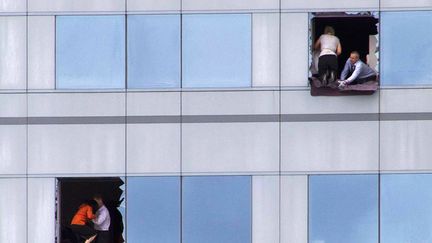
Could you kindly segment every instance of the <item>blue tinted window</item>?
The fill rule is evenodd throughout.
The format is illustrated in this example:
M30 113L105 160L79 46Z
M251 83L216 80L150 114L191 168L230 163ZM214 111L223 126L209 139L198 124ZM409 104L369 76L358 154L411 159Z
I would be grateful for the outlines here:
M381 243L387 243L425 242L432 242L432 179L432 175L420 174L407 174L403 175L383 175L381 178Z
M378 177L375 175L322 175L318 176L311 176L309 180L309 243L364 243L366 242L371 243L378 242Z
M133 243L140 243L144 242L155 243L159 242L168 243L176 243L180 242L180 181L178 177L129 177L127 183L127 241Z
M128 17L128 88L161 88L180 87L180 15L133 15Z
M185 177L183 180L183 242L192 243L251 243L251 181L250 177L244 176L221 176L219 177Z
M93 89L124 88L125 78L125 23L124 16L61 16L56 18L56 87L59 89Z
M432 68L430 57L432 54L432 11L408 11L406 12L383 12L381 16L381 58L382 81L383 85L428 85L432 84Z
M194 14L192 15L184 15L183 20L183 79L183 87L247 87L251 86L251 18L249 14Z

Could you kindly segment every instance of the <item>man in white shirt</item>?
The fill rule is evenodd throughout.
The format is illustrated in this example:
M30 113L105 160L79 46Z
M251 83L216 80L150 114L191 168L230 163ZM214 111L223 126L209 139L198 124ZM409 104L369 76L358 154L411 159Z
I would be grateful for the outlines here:
M349 59L346 62L343 70L341 76L341 81L339 81L339 87L342 88L347 85L354 84L361 84L368 81L375 81L377 77L377 73L371 68L366 64L362 62L359 58L359 53L356 51L351 52Z
M109 231L110 224L111 222L110 215L108 210L104 204L102 195L98 194L97 194L93 196L93 198L97 203L99 208L97 210L95 219L92 220L94 224L94 228L97 232L97 234L96 243L111 243L111 235Z

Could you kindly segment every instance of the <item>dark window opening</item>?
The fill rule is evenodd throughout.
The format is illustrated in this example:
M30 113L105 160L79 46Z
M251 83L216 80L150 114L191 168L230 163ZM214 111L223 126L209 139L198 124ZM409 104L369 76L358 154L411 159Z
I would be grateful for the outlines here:
M58 178L57 191L57 217L58 227L57 242L64 243L73 243L77 242L75 234L73 234L69 226L73 217L81 204L86 201L92 199L94 195L98 194L102 195L105 205L109 212L111 220L109 230L114 243L123 243L124 224L121 206L124 199L124 193L122 187L124 185L124 181L119 177L113 177L111 178Z
M360 55L360 60L366 64L378 73L378 24L379 20L372 12L364 12L352 14L342 12L340 13L314 13L311 22L311 36L312 46L319 38L323 34L325 26L330 26L334 28L335 32L335 36L339 38L343 52L338 57L338 63L337 78L339 79L345 64L349 57L352 51L357 51ZM311 90L312 95L341 95L364 94L371 94L377 89L378 83L374 84L369 87L365 85L356 87L352 87L344 90L338 89L337 82L334 82L334 86L318 83L319 79L318 70L318 61L319 51L316 53L312 47L312 53L311 68L312 78L310 79L312 88L321 88L321 92L314 92L318 90Z

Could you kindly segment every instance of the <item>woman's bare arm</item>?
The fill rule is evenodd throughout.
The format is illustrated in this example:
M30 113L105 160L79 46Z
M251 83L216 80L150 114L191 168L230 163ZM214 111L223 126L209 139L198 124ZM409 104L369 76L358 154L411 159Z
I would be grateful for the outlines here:
M342 53L342 48L340 42L337 47L336 54L339 55Z
M320 48L320 43L321 45L320 40L319 38L315 43L314 45L314 49L317 50L321 49Z

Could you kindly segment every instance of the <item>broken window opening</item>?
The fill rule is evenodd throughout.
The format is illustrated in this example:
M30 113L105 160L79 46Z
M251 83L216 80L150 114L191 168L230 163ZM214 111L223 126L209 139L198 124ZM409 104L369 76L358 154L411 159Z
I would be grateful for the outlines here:
M70 225L73 217L82 203L93 198L97 194L102 195L104 203L110 215L111 220L110 223L109 232L113 243L123 243L124 241L124 205L124 180L119 177L113 177L111 178L58 178L57 185L56 206L57 210L56 214L57 224L57 229L56 242L61 243L72 243L79 242L76 235L71 230Z
M311 65L310 68L311 76L309 79L311 87L311 95L316 96L324 95L329 96L352 95L369 95L374 93L378 88L379 79L378 76L379 49L378 34L378 14L374 12L359 12L355 13L341 12L335 13L312 13L310 20L310 38L311 44L310 61ZM321 50L315 50L314 46L316 42L324 32L325 26L331 26L335 31L335 35L340 40L342 51L337 57L338 64L336 74L336 80L331 80L334 82L328 82L318 75L318 61ZM360 55L360 60L371 68L375 72L377 77L374 81L370 81L360 84L356 84L341 86L339 81L346 62L349 58L352 51L357 51Z

